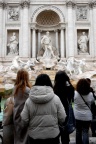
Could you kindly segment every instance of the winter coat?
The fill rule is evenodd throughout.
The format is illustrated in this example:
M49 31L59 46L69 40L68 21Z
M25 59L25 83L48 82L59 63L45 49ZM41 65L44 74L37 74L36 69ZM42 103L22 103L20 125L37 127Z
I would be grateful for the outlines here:
M47 86L33 86L30 92L29 97L26 102L23 110L21 114L21 117L23 121L29 124L28 133L31 138L36 139L41 139L54 138L59 135L59 128L58 123L62 123L66 120L65 119L66 116L64 108L58 96L54 94L53 89L51 87Z
M13 144L14 142L14 132L13 134L14 129L14 125L10 123L11 124L5 125L4 121L5 122L6 117L4 117L5 114L3 114L3 122L2 121L3 127L3 144ZM6 107L6 106L10 105L10 96L6 101L4 105L4 110Z
M21 118L20 115L23 109L25 102L29 96L30 88L26 87L25 91L23 94L22 92L19 88L18 94L14 97L14 105L13 114L14 128L14 132L15 130L14 135L14 144L26 144L27 138L27 129L21 129L20 122L21 122Z
M91 104L94 100L94 98L92 92L91 92L87 95L82 95L82 96L81 98L80 94L76 91L75 90L74 103L74 113L75 117L77 120L88 121L92 120L92 114L90 110L83 100L82 97L85 99L85 100L91 108Z

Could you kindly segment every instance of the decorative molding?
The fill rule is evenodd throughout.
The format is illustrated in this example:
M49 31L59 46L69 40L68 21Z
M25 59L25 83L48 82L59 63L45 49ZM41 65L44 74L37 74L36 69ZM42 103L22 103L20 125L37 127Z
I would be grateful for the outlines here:
M47 27L45 26L41 26L37 24L35 25L32 23L30 23L30 28L33 29L35 28L36 30L47 31L54 31L56 29L60 30L61 26L64 30L66 27L66 23L60 23L57 25Z
M64 15L61 10L57 7L53 5L47 5L46 7L45 5L41 6L35 10L33 14L31 19L33 21L34 17L36 18L37 15L36 14L38 13L39 14L41 12L45 10L52 10L55 11L59 15L60 19L62 15L63 21L65 21L65 18ZM39 12L39 11L41 11ZM36 15L36 16L35 15ZM36 19L35 19L36 20ZM35 22L35 21L34 22Z
M19 23L14 22L12 23L9 22L5 24L7 25L5 26L10 27L17 27L15 28L20 27L21 24Z
M26 0L25 0L20 3L22 4L20 4L22 8L27 7L28 9L30 5L30 1Z
M72 8L73 8L77 5L71 0L67 1L69 2L66 2L66 6Z

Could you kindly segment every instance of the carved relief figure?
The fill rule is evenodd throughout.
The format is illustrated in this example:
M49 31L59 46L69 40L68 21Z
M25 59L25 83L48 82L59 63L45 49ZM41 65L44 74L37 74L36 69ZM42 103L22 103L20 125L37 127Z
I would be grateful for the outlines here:
M87 8L85 7L78 7L77 10L77 20L83 20L87 19Z
M11 36L9 41L10 41L7 45L9 49L9 53L7 54L15 55L13 54L17 55L19 54L18 51L18 45L19 43L17 39L16 34L14 31L12 36Z
M79 50L78 48L79 52L84 53L88 52L88 46L87 48L88 38L85 34L85 32L82 32L82 34L78 40L78 42Z
M8 19L14 21L18 21L19 19L19 9L17 8L10 8L8 12Z

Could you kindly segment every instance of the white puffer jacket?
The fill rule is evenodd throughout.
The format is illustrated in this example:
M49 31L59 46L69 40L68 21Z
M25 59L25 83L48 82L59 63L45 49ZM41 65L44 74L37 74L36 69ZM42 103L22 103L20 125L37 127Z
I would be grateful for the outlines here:
M33 86L30 92L29 97L26 102L23 110L21 114L21 117L24 122L29 123L29 127L28 132L29 136L35 139L39 139L54 138L59 135L59 129L58 124L59 122L62 123L65 121L66 116L64 108L58 96L54 94L53 89L51 87L45 86Z

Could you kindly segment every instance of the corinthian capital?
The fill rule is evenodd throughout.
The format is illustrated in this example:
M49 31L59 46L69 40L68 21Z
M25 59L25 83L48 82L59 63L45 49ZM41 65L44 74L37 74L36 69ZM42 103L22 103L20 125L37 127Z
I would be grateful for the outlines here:
M96 7L96 0L92 1L92 4L93 8Z
M66 3L67 7L71 7L72 8L73 7L74 8L76 4L71 0L68 0Z
M8 4L2 1L0 1L0 6L2 9L6 7L7 5Z
M28 0L22 0L21 5L22 8L27 7L31 6L30 5L30 1Z

